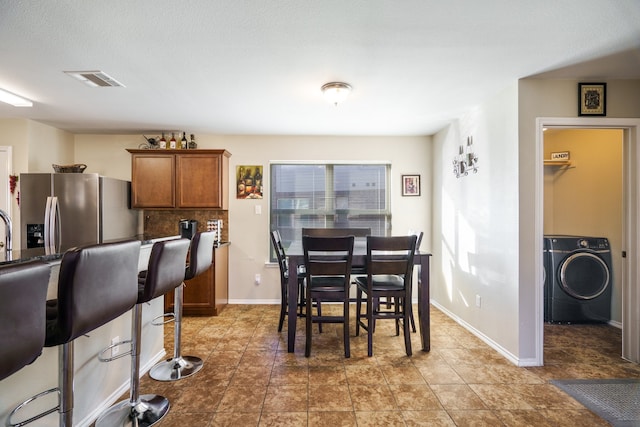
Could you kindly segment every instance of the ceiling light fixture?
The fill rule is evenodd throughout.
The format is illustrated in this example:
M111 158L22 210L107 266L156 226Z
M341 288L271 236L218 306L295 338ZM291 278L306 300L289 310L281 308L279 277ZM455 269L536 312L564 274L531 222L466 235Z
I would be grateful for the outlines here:
M348 96L351 90L352 89L350 85L342 82L332 82L322 85L321 90L326 100L335 106L344 101Z
M33 102L27 99L14 94L3 89L0 89L0 101L18 107L33 107Z

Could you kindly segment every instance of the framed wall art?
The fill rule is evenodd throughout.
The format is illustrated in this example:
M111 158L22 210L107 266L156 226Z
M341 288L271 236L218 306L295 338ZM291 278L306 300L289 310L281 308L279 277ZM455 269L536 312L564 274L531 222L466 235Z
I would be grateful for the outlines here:
M402 196L420 196L420 175L401 175L402 187Z
M236 166L236 179L237 199L263 199L263 166L253 165Z
M606 83L579 83L579 92L578 96L579 104L579 116L606 116Z

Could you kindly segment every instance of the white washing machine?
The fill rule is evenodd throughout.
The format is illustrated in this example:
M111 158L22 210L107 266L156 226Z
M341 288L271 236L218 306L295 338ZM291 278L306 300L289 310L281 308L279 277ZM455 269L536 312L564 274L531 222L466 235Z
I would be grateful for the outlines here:
M553 323L595 323L608 322L611 318L611 300L613 281L611 254L608 239L601 237L592 237L557 235L545 235L544 240L545 287L544 291L545 301L544 320Z

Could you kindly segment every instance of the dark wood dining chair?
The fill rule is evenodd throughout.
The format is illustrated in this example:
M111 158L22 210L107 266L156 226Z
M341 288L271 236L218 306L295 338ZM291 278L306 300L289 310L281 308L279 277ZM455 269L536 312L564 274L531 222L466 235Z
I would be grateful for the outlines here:
M410 230L408 234L416 236L416 243L415 252L418 252L420 247L424 232L420 231L414 231ZM412 331L414 334L417 330L416 329L414 317L413 312L413 305L411 302L412 295L411 294L408 306L410 320ZM412 273L411 279L413 275Z
M285 316L288 311L288 284L289 274L287 257L282 242L281 236L278 230L273 230L270 234L272 244L276 253L276 257L279 265L281 289L281 307L278 328L278 332L282 331ZM298 266L298 284L299 290L298 315L303 317L304 313L303 310L305 305L304 290L304 266Z
M306 275L305 285L306 291L306 337L305 356L310 357L312 337L312 323L343 323L344 350L345 358L350 358L349 323L349 295L350 279L354 242L354 235L339 237L319 237L303 236L302 240ZM318 307L323 301L338 302L343 302L342 315L323 315L319 313L314 316L311 304L313 300L318 301Z
M354 227L350 228L302 228L301 232L302 236L323 237L339 237L352 235L356 238L365 238L371 234L371 228L363 227ZM366 270L364 265L352 265L352 274L366 274Z
M396 323L396 335L399 335L399 326L402 322L406 353L410 357L412 353L409 326L410 322L412 286L412 278L413 262L417 239L416 235L387 237L375 236L367 236L367 276L357 276L355 280L357 288L356 311L356 336L358 336L362 326L367 332L368 337L368 357L373 356L373 334L376 320L384 319L394 319ZM382 308L386 305L378 303L382 297L393 302L391 311ZM365 314L361 313L363 297L363 292L366 296L367 310Z
M411 328L412 332L416 333L417 331L414 318L413 311L413 306L410 298L408 306L407 305ZM418 252L421 242L423 235L423 231L416 231L410 230L407 235L415 235L417 238L415 251ZM389 299L381 303L385 303L388 309L392 308L395 300Z

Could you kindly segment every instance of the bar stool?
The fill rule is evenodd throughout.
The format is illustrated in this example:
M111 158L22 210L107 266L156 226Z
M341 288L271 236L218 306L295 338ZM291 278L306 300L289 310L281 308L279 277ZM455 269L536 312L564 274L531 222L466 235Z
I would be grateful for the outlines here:
M125 242L93 245L69 249L63 256L60 267L58 285L58 299L46 302L46 324L45 347L59 346L59 386L39 394L22 403L11 412L9 420L23 407L37 398L53 392L59 393L59 405L32 418L28 422L33 421L55 411L59 413L59 427L73 427L74 345L75 339L107 323L132 309L137 300L137 276L140 242L136 241ZM13 424L8 421L8 426L22 426L28 421Z
M157 242L153 245L146 274L139 279L138 298L132 314L132 329L131 350L123 355L131 354L131 370L130 399L115 404L98 417L94 427L126 426L145 427L152 426L163 418L169 411L170 403L166 397L150 394L140 396L139 392L140 384L140 353L142 322L142 308L144 304L180 286L184 278L184 269L190 241L186 239ZM103 358L102 354L113 347L127 342L110 345L100 356L100 361L109 361L120 357Z
M34 261L26 263L10 264L0 267L0 380L5 379L36 360L40 355L44 346L46 325L45 308L46 298L50 272L49 266L42 262Z
M193 356L181 356L181 336L182 308L184 285L184 281L180 286L176 287L174 293L174 352L172 358L161 362L152 367L149 374L151 378L160 381L173 381L188 377L198 372L203 367L203 361L199 357ZM205 272L211 266L213 259L213 250L216 233L212 231L210 232L202 232L196 233L192 239L189 252L189 262L184 275L184 280L189 280L194 278Z

